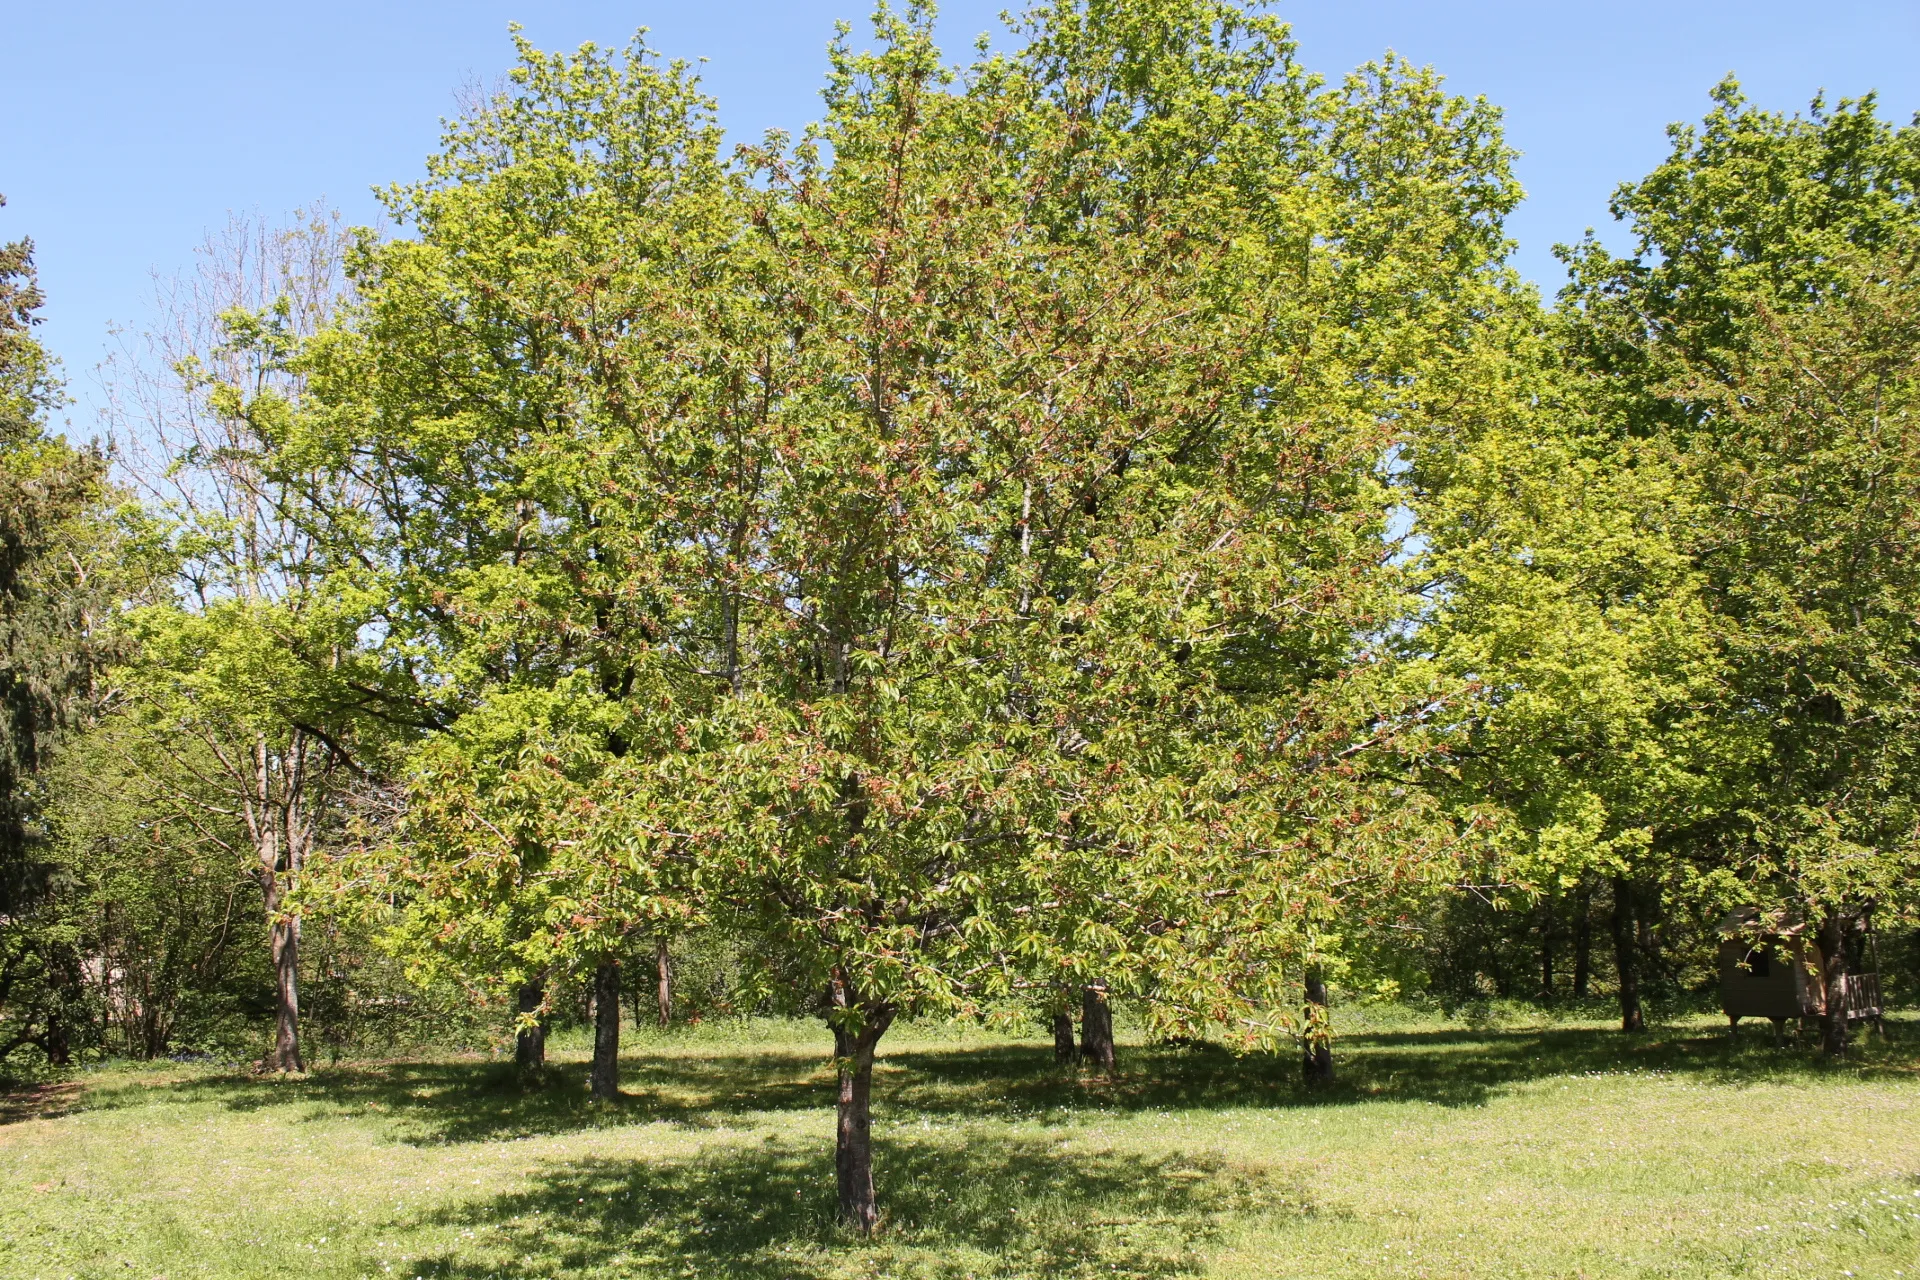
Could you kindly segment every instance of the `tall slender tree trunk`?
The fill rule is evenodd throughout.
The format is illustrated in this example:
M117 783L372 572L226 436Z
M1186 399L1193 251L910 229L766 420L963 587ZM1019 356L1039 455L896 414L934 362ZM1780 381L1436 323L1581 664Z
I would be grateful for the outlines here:
M1836 1059L1846 1058L1849 1050L1850 1029L1845 1000L1849 961L1846 948L1847 934L1845 918L1836 911L1829 911L1822 920L1817 933L1817 942L1822 955L1825 996L1825 1012L1822 1022L1822 1050L1828 1057Z
M1322 971L1315 967L1307 969L1305 980L1306 1027L1303 1042L1303 1078L1308 1085L1330 1084L1334 1077L1330 1038L1329 1011L1329 997Z
M1583 880L1575 898L1574 947L1574 963L1571 994L1576 1000L1588 997L1591 972L1591 886Z
M857 1032L838 1027L834 1028L838 1091L836 1147L836 1173L839 1220L866 1235L872 1233L878 1221L872 1170L871 1115L872 1070L876 1046L893 1019L893 1010L885 1005L865 1007L863 1020Z
M1113 1032L1112 1013L1106 982L1100 981L1083 988L1082 1028L1081 1033L1081 1058L1110 1074L1116 1067L1116 1051Z
M1618 979L1618 990L1623 1032L1637 1032L1644 1030L1644 1016L1641 1004L1634 923L1634 904L1631 884L1625 876L1615 876L1613 882L1613 898L1611 925Z
M1639 984L1644 995L1645 988L1661 971L1661 913L1664 907L1658 884L1643 884L1634 889Z
M1541 917L1540 958L1541 978L1540 998L1544 1001L1553 1001L1555 994L1555 949L1557 915L1554 902L1548 899L1542 902Z
M50 1065L64 1068L72 1063L71 1036L63 1009L57 1009L49 1014L41 1046Z
M1056 1061L1063 1064L1073 1062L1077 1056L1074 1025L1071 1013L1063 1009L1055 1012L1052 1016L1052 1029Z
M516 1068L523 1073L535 1071L544 1065L547 1027L544 1013L529 1025L523 1022L516 1031L515 1052ZM522 1016L539 1013L544 1003L544 978L527 982L520 987L517 994L517 1013Z
M667 938L662 936L656 939L655 963L657 982L657 1002L658 1024L664 1030L671 1025L673 994L671 960Z
M1508 999L1512 997L1512 986L1501 947L1496 944L1489 944L1482 953L1486 956L1487 973L1494 985L1497 998Z
M274 1048L268 1060L274 1071L304 1072L299 1033L299 986L298 969L301 934L300 917L286 909L286 897L296 886L312 836L305 803L306 754L302 735L296 734L293 743L284 751L276 754L262 738L254 744L252 792L243 807L257 862L256 871L268 922L271 965L274 971L276 1007Z
M72 1024L68 1014L68 1000L79 993L82 981L80 957L70 944L56 944L47 956L50 984L55 990L53 1005L49 1013L41 1045L51 1065L62 1067L72 1065Z
M299 1039L299 992L298 969L300 930L299 919L281 910L289 884L280 864L280 842L276 833L269 832L259 841L260 881L269 928L270 955L275 984L275 1041L268 1063L273 1070L283 1072L304 1072Z
M598 1100L611 1101L618 1099L618 1065L620 1034L620 1005L621 975L618 960L604 960L597 966L595 974L595 1033L591 1077L591 1096Z
M276 1020L275 1043L272 1064L276 1071L304 1072L299 1040L298 956L300 939L299 918L276 918L271 928L271 948L276 988Z

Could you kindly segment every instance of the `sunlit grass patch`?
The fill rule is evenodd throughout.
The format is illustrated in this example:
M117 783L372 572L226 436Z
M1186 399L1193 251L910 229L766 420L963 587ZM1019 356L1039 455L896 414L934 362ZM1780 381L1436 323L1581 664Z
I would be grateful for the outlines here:
M1736 1045L1706 1023L1629 1039L1597 1025L1483 1029L1404 1020L1344 1038L1335 1086L1308 1093L1291 1058L1239 1059L1218 1049L1128 1046L1112 1080L1057 1067L1048 1044L923 1027L888 1043L876 1088L876 1145L884 1229L870 1242L850 1238L832 1222L831 1092L824 1033L803 1023L632 1036L617 1106L588 1100L581 1046L561 1040L554 1067L532 1086L483 1055L350 1063L283 1080L181 1064L88 1072L74 1088L11 1096L0 1132L0 1275L30 1277L444 1276L997 1277L1086 1276L1695 1276L1920 1275L1920 1095L1910 1023L1841 1069L1755 1040Z

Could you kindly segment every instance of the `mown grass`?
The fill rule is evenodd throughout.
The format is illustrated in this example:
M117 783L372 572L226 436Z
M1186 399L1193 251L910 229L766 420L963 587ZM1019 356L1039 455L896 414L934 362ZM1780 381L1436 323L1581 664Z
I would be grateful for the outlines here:
M1700 1022L1629 1039L1596 1024L1494 1029L1399 1021L1346 1036L1334 1088L1303 1090L1292 1058L1239 1060L1217 1050L1129 1046L1112 1081L1055 1067L1049 1045L931 1027L888 1036L877 1083L876 1156L886 1227L874 1241L851 1240L834 1226L826 1035L816 1027L759 1024L633 1039L615 1108L587 1101L582 1051L566 1050L541 1088L523 1088L503 1065L477 1056L357 1063L281 1080L194 1067L116 1068L6 1099L0 1118L0 1275L27 1277L743 1277L1510 1277L1920 1276L1920 1023L1902 1023L1843 1068Z

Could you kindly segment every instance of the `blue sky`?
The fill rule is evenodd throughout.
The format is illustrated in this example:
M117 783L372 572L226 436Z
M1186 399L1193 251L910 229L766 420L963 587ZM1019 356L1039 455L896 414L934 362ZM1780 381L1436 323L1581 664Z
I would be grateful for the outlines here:
M187 268L194 246L233 209L276 215L324 199L360 223L378 215L368 189L417 175L461 84L492 81L511 64L510 20L544 48L623 42L640 25L668 55L709 58L704 77L736 137L803 124L817 115L824 47L837 17L865 32L865 0L708 0L668 5L651 0L335 0L327 5L0 0L7 103L0 115L0 239L33 236L49 304L42 336L68 366L79 433L91 433L92 370L105 351L109 321L138 329L148 314L152 275ZM1304 65L1332 78L1388 49L1444 72L1455 91L1484 95L1504 108L1529 199L1511 221L1521 270L1551 290L1560 280L1550 245L1607 225L1606 199L1616 183L1645 172L1665 153L1664 125L1702 116L1711 84L1732 70L1763 107L1798 110L1822 87L1833 97L1879 91L1883 114L1905 123L1920 107L1920 0L1835 0L1822 6L1767 0L1621 0L1601 5L1545 0L1304 0L1275 7L1294 27ZM952 57L966 56L977 33L998 29L1003 0L947 0L940 30Z

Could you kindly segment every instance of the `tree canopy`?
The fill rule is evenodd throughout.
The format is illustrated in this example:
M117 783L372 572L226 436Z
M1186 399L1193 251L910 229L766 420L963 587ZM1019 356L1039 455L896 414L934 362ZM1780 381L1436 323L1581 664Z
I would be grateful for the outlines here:
M143 503L109 480L109 456L48 434L61 394L38 344L29 245L0 249L0 707L0 1014L49 1059L89 1016L141 1052L165 1051L193 986L254 984L276 1027L268 1066L301 1071L302 928L404 961L409 987L515 999L522 1066L592 972L597 1098L616 1099L621 963L654 955L666 1019L673 946L722 950L729 1001L823 1019L835 1043L839 1214L874 1229L869 1099L876 1046L898 1019L1053 1020L1064 1052L1081 997L1090 1045L1111 997L1151 1036L1216 1039L1244 1053L1305 1044L1310 1078L1328 1072L1329 988L1414 983L1445 1001L1508 993L1518 939L1557 1000L1556 948L1575 948L1571 995L1587 998L1602 903L1623 1027L1738 929L1816 935L1835 1054L1866 925L1915 922L1920 460L1915 420L1918 129L1879 120L1871 97L1790 117L1754 110L1730 80L1657 169L1614 197L1636 248L1566 247L1569 283L1550 306L1509 267L1505 219L1521 198L1498 110L1393 57L1331 82L1306 72L1283 22L1227 0L1054 0L956 66L933 43L933 8L878 9L869 48L843 27L829 50L821 121L731 148L696 71L645 43L549 54L520 38L510 78L452 120L421 175L382 192L390 229L241 227L213 250L124 382L123 464ZM235 884L253 881L266 948L244 961L228 947Z

